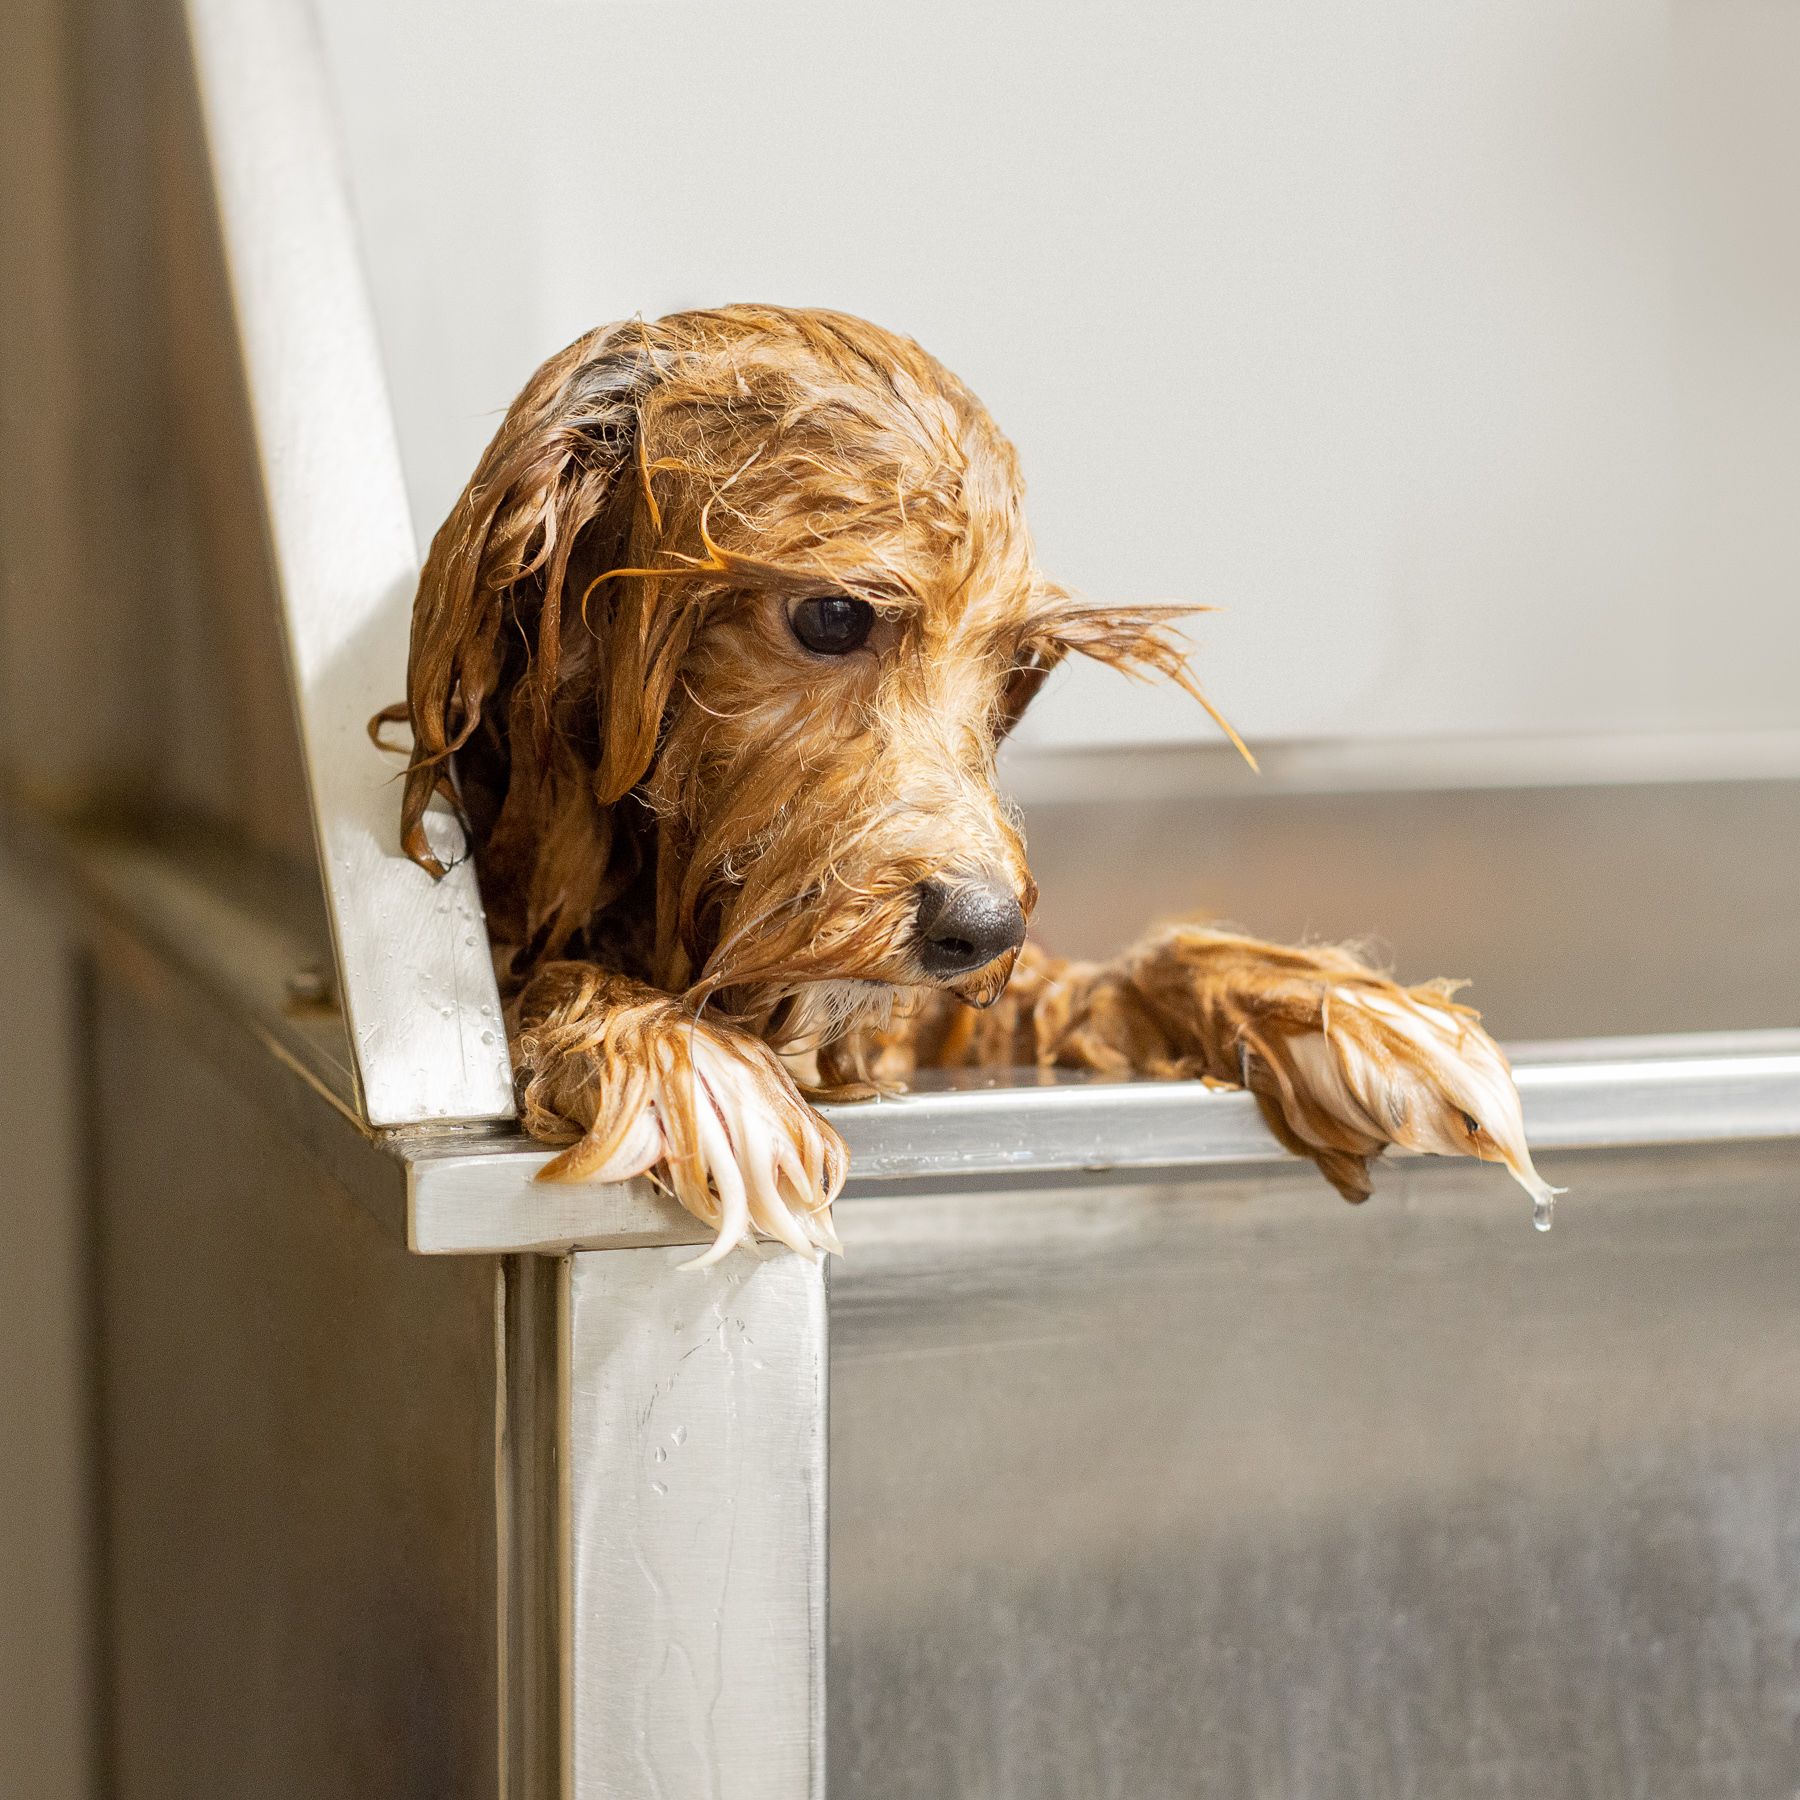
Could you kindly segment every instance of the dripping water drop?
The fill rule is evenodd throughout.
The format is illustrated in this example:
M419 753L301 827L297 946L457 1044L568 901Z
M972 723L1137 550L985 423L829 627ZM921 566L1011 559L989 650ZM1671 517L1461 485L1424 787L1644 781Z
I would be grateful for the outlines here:
M1533 1227L1540 1232L1547 1232L1552 1229L1553 1221L1554 1199L1549 1196L1535 1198L1533 1212Z

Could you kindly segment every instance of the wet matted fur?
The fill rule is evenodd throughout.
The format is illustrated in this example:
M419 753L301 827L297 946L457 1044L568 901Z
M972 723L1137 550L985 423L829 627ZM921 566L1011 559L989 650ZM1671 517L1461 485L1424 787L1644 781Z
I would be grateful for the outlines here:
M1197 1077L1249 1086L1281 1141L1313 1159L1347 1198L1368 1194L1368 1163L1389 1143L1501 1160L1541 1199L1504 1058L1445 983L1403 989L1336 948L1288 949L1199 924L1162 928L1108 964L1060 964L1021 939L1035 899L1018 818L996 790L995 753L1051 669L1072 653L1180 684L1210 711L1172 624L1183 609L1081 598L1046 577L1033 554L1016 454L970 390L912 341L840 313L736 305L599 328L544 363L515 402L429 552L414 608L407 701L383 717L413 729L401 818L407 853L437 874L422 815L435 792L457 807L479 868L527 1130L567 1149L546 1176L613 1180L650 1170L718 1232L707 1261L759 1231L810 1255L835 1245L828 1210L847 1169L842 1143L807 1101L901 1082L922 1063L1046 1064Z

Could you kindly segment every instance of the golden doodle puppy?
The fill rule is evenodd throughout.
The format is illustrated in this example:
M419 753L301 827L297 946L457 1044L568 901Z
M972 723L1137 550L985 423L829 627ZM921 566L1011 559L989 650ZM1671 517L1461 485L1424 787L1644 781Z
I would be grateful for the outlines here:
M760 1233L810 1255L836 1246L829 1208L847 1173L844 1145L808 1099L869 1094L923 1066L1031 1064L1206 1079L1250 1088L1282 1143L1313 1160L1347 1199L1369 1193L1368 1164L1389 1144L1502 1161L1547 1210L1551 1192L1532 1169L1506 1059L1444 982L1403 989L1337 948L1284 948L1202 924L1161 927L1104 964L1058 962L1026 940L1035 895L1018 818L995 789L995 753L1051 669L1072 653L1181 684L1205 707L1166 607L1090 600L1058 587L1035 560L1015 452L971 391L913 342L844 314L744 305L598 328L546 362L514 403L428 555L414 608L407 702L382 716L413 730L402 822L408 854L441 873L421 825L430 797L444 792L463 819L483 884L526 1129L564 1150L545 1175L611 1181L651 1171L717 1235L703 1262Z

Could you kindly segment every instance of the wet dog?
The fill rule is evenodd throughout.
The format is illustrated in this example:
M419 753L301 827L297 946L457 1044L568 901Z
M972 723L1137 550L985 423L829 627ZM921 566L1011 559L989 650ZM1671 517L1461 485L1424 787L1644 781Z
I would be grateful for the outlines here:
M703 1262L760 1233L807 1254L835 1246L829 1207L847 1172L842 1142L808 1100L868 1093L925 1065L1022 1063L1209 1079L1251 1089L1276 1135L1354 1200L1369 1193L1368 1163L1388 1144L1502 1161L1543 1204L1505 1059L1445 982L1403 989L1338 948L1285 948L1205 925L1165 926L1105 964L1059 963L1027 941L1035 895L1018 818L995 787L995 753L1051 669L1071 654L1180 684L1206 707L1169 608L1084 598L1057 585L1036 562L1015 452L970 390L910 340L837 313L739 305L599 328L545 363L516 400L429 553L415 603L406 705L414 743L402 801L407 853L437 873L422 817L437 792L463 817L487 906L526 1130L564 1149L545 1176L613 1181L652 1171L717 1235Z

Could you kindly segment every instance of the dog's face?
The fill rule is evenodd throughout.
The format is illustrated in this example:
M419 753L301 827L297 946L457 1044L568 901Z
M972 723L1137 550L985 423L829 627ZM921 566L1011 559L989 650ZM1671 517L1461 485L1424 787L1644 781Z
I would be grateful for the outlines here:
M688 607L696 622L645 790L681 856L698 978L721 989L790 989L795 1036L818 1038L887 989L941 984L980 1004L1001 992L1036 898L1017 821L995 788L995 753L1050 649L1040 628L1051 595L1033 560L1015 455L971 394L915 347L853 321L808 319L730 339L698 362L698 396L676 375L641 406L641 437L657 514L640 518L640 566L719 565L670 584L654 603Z
M742 306L599 331L546 364L516 404L432 552L415 614L411 707L417 749L409 822L430 792L434 759L464 744L503 698L510 784L493 832L509 868L530 836L522 942L552 955L607 886L605 865L620 858L619 810L655 822L655 979L716 997L786 1043L822 1042L898 989L939 985L981 1005L1003 989L1035 899L1017 819L995 788L995 752L1050 668L1072 650L1190 682L1167 609L1080 602L1044 578L1034 559L1014 450L965 387L911 342L845 316Z

